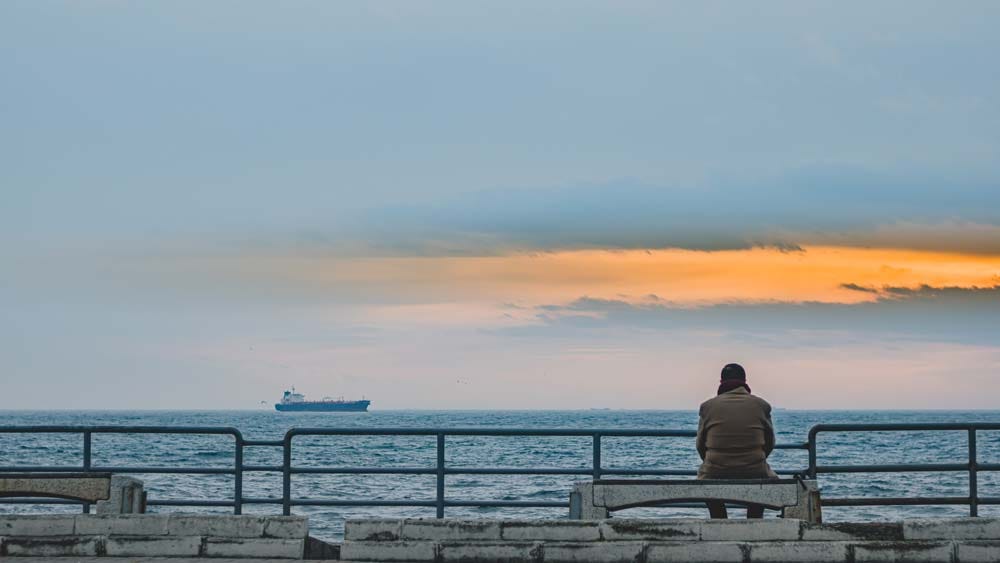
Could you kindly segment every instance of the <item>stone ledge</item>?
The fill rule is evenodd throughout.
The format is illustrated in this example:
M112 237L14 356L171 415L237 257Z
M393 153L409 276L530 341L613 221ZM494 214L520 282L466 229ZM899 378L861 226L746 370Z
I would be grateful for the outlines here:
M694 541L701 540L702 520L676 520L672 521L662 520L618 519L608 519L599 523L602 538L607 541L625 541L634 540L657 541L674 541L685 540Z
M168 522L169 516L164 515L138 514L136 515L78 515L74 517L74 533L78 535L155 536L168 535Z
M75 515L5 515L0 517L0 536L52 536L73 535L75 528Z
M678 542L659 542L647 544L644 562L660 562L671 561L695 563L702 563L741 562L747 560L749 549L745 544L734 542L701 542L682 541Z
M204 536L250 538L264 537L264 517L254 516L219 515L169 514L167 522L167 535L178 536Z
M305 541L301 539L248 539L216 538L208 537L202 542L203 548L202 555L208 557L276 558L302 559L304 554Z
M851 540L874 541L903 541L903 527L901 523L848 523L814 524L803 521L799 538L806 541L846 541Z
M922 540L1000 540L1000 518L970 518L927 520L910 520L893 523L850 523L816 524L794 519L769 518L760 520L640 519L574 520L490 520L426 519L348 520L345 525L345 539L355 541L450 541L454 540L571 541L730 541L747 542L804 540L809 541L877 541L888 542Z
M480 563L493 562L516 563L655 563L669 561L708 563L731 563L735 561L746 563L856 563L887 561L960 563L1000 562L1000 541L936 542L914 541L893 542L809 541L773 541L751 542L712 541L643 542L639 541L599 542L424 542L346 542L342 549L343 559L358 562L404 562L418 563L445 562Z
M307 517L221 515L163 514L155 515L137 514L133 515L21 515L0 517L0 556L73 557L225 557L302 559L309 527Z
M78 535L137 536L154 536L163 535L180 537L199 536L254 538L304 539L308 534L308 518L300 516L210 515L177 513L172 514L95 515L37 516L0 517L0 535L19 536Z
M1000 519L994 518L968 518L940 519L914 519L902 521L903 538L907 540L971 539L978 540L995 540L1000 539Z
M302 539L308 536L308 520L306 517L294 516L266 516L264 528L263 537L270 538Z
M158 536L152 537L130 536L120 536L105 539L105 550L107 555L111 557L147 557L151 556L160 557L195 557L201 555L202 538L197 536L185 537L174 537Z
M602 539L601 525L595 521L574 521L570 520L556 521L549 521L537 520L535 521L513 521L500 523L501 535L502 539L514 541L563 541L586 542L598 541Z
M443 519L404 519L402 523L400 537L403 541L416 540L439 540L443 541L456 539L467 540L501 540L501 525L499 521L493 520L465 520Z
M68 557L104 556L105 552L104 538L95 536L89 537L71 536L25 537L3 537L0 546L0 556Z
M402 536L402 527L403 521L398 519L350 519L345 522L344 535L345 541L399 541Z
M664 561L772 563L777 562L862 563L868 561L937 561L951 563L1000 562L1000 539L990 539L1000 519L931 520L890 523L844 523L821 525L790 519L739 520L633 519L610 519L601 521L525 520L474 521L475 527L456 520L427 520L349 521L342 558L357 561L487 562L492 561L539 563L551 562L648 563ZM407 530L418 530L422 540L407 537ZM501 540L483 539L495 535L498 524ZM939 539L918 539L914 537L945 536Z
M701 529L700 540L705 541L749 541L800 540L801 521L786 519L762 519L760 520L705 520L701 522Z
M777 541L773 542L757 542L742 544L743 548L748 550L750 562L801 562L836 563L850 561L851 552L849 543L840 541Z
M437 554L437 545L433 542L377 541L367 541L345 540L341 547L341 559L352 561L372 561L387 562L410 561L434 561Z
M304 555L305 539L244 538L219 538L196 536L155 536L151 537L133 536L104 537L100 536L53 536L49 537L0 537L0 556L33 557L126 557L160 558L181 557L224 557L282 559L302 559Z
M541 546L543 562L567 563L586 562L590 561L631 563L637 561L646 561L647 543L640 541L617 541L613 542L585 542L563 543L546 543Z
M994 563L1000 560L1000 542L996 541L989 542L973 541L956 542L956 550L957 560L963 563Z
M901 541L903 542L856 542L851 545L855 563L880 562L895 562L899 561L916 562L952 562L955 558L956 546L955 542Z
M543 559L543 552L544 548L542 542L444 542L436 545L437 561L442 562L471 563L504 562L508 563L521 562L540 563Z

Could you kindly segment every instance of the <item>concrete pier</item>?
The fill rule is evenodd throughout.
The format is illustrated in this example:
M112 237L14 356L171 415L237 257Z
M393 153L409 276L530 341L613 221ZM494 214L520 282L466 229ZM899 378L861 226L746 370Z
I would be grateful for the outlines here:
M139 514L133 515L34 515L0 516L0 557L185 557L303 559L306 550L308 526L306 517L284 516L249 516L189 514Z
M302 517L165 514L161 515L41 515L0 517L0 557L22 563L57 560L93 563L115 559L136 562L190 562L211 558L216 561L272 561L311 558L337 558L360 563L391 562L613 563L696 562L798 562L857 563L880 561L910 561L956 563L1000 562L1000 519L978 518L908 520L892 523L817 524L795 519L733 520L661 519L551 520L480 520L424 519L350 520L346 523L344 544L310 552L307 519Z
M1000 519L971 518L963 519L911 520L895 523L843 524L815 524L793 519L741 520L643 520L613 519L598 521L546 520L348 520L342 558L357 561L457 562L492 561L535 563L555 562L634 563L671 562L801 562L858 563L872 561L925 561L959 563L1000 561Z

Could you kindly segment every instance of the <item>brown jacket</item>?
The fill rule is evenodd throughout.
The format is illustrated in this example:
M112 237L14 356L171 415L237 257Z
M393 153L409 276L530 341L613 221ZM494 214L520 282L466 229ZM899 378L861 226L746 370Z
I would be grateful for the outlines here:
M771 407L765 400L750 394L743 386L703 402L699 410L699 425L697 435L697 450L703 462L698 471L698 479L727 478L752 478L777 477L765 461L774 447L775 439L771 416Z

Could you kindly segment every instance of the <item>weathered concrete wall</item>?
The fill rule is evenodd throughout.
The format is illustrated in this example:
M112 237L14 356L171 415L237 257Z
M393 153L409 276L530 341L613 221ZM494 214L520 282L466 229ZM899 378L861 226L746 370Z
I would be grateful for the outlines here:
M598 521L548 520L351 520L346 523L342 559L356 561L566 562L648 562L671 561L706 562L802 562L939 561L953 563L1000 561L1000 519L965 519L913 520L896 523L858 524L814 524L794 519L738 520L642 520L614 519Z
M133 515L36 515L0 516L0 556L24 556L47 557L67 556L84 557L225 557L302 559L308 530L307 517L168 514L138 514Z

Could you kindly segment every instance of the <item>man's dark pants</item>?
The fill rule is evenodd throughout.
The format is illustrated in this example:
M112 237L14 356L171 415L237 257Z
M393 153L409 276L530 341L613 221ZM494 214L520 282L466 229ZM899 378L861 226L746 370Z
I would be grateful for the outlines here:
M707 501L710 517L714 519L727 519L728 517L727 509L723 501ZM758 519L763 518L764 506L757 504L749 504L747 507L747 519Z

